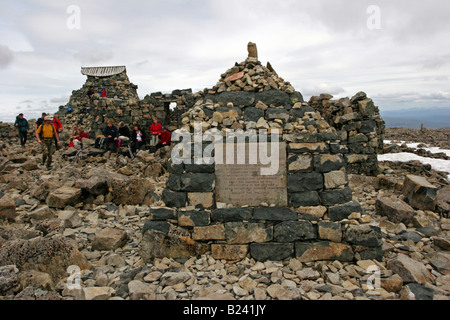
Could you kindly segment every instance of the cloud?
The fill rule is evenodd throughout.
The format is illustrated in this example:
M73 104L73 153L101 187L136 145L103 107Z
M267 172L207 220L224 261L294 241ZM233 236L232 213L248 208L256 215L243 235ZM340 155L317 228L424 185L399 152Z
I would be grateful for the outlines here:
M50 103L62 104L66 104L69 100L71 98L67 95L64 95L60 97L57 97L50 99Z
M323 93L327 93L333 95L338 95L346 92L346 90L339 86L331 84L325 83L321 83L321 84L313 86L307 86L301 89L301 92L304 97L319 95Z
M74 56L81 64L85 65L92 64L96 64L103 63L112 59L114 55L112 51L108 51L99 49L90 49L92 50L78 52Z
M10 48L4 45L0 45L0 69L5 69L12 64L12 63L14 59L14 54L10 49Z

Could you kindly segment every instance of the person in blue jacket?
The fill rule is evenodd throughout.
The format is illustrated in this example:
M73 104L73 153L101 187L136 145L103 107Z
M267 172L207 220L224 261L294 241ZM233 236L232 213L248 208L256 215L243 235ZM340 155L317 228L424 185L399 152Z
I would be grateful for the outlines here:
M25 148L25 145L27 141L27 136L30 129L28 121L25 119L23 113L20 113L16 118L16 120L14 126L18 129L21 146L23 148Z

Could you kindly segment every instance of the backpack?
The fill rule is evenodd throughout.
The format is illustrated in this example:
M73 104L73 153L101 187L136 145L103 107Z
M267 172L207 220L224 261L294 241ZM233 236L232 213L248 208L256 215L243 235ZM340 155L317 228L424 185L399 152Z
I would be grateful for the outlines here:
M43 129L43 124L42 124L38 127L37 131L40 131L39 135L40 139L42 139ZM56 130L53 124L51 124L53 132L53 138L54 136L55 138Z

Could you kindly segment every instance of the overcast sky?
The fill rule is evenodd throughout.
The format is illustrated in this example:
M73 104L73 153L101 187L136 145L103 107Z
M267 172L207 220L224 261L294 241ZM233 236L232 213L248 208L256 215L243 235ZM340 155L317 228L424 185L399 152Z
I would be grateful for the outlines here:
M80 72L80 66L126 65L130 81L139 86L138 92L141 98L152 92L192 88L194 92L215 86L224 71L247 58L247 43L251 41L257 43L259 59L264 65L269 61L280 76L291 83L308 100L310 96L328 92L336 98L351 96L360 91L366 92L382 110L421 107L450 107L450 0L314 0L152 0L146 1L86 0L0 0L0 121L10 122L22 111L27 119L36 118L42 111L53 112L67 103L72 91L82 87L86 79Z

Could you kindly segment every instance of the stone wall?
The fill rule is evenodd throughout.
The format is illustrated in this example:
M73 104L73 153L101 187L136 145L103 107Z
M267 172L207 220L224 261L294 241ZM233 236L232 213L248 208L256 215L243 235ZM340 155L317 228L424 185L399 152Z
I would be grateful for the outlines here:
M375 106L372 100L364 92L360 92L351 98L345 98L337 100L331 100L332 96L326 94L310 97L309 105L320 112L328 122L332 126L338 131L342 145L348 147L345 153L345 157L348 173L363 174L374 176L378 175L378 163L377 154L383 152L383 142L384 138L385 124L380 115L378 107Z

